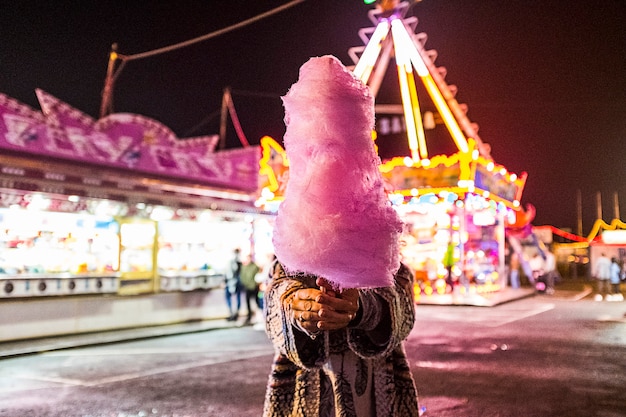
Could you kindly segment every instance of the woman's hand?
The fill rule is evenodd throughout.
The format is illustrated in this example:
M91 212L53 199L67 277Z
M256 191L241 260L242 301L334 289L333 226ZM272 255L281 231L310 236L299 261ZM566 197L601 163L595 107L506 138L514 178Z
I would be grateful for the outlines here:
M356 316L359 308L359 293L357 289L345 289L338 292L334 290L329 282L323 278L318 278L316 283L321 289L321 293L316 300L321 305L318 315L321 319L318 323L318 328L322 330L334 330L346 327Z
M303 329L313 334L323 330L336 330L346 327L357 314L359 306L358 298L359 294L357 289L346 289L338 292L334 290L329 282L322 278L318 278L316 282L320 289L310 288L297 290L286 302L290 303L290 307L294 318Z
M323 293L318 289L312 288L296 290L293 295L284 301L288 304L287 308L291 310L294 320L297 321L300 327L310 333L315 334L322 330L317 326L321 319L319 315L322 305L315 300Z

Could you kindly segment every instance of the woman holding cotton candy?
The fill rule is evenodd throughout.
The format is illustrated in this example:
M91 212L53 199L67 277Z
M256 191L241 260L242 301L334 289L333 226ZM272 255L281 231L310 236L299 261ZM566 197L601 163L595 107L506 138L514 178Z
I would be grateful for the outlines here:
M381 288L332 290L324 279L304 274L288 275L280 263L276 263L266 297L266 324L269 336L277 349L268 384L264 413L265 417L292 416L315 417L353 416L357 417L418 416L417 394L402 343L412 329L414 322L414 306L412 288L413 276L403 265L395 276L395 286Z
M270 280L265 295L266 331L276 350L267 390L264 417L330 417L339 416L370 417L406 417L418 415L417 394L403 345L414 325L413 275L400 261L398 240L403 225L386 197L378 167L380 162L371 139L374 117L374 102L369 90L333 56L325 56L311 59L301 67L298 81L284 98L286 130L284 141L290 165L289 182L276 219L273 240L277 260L270 273Z

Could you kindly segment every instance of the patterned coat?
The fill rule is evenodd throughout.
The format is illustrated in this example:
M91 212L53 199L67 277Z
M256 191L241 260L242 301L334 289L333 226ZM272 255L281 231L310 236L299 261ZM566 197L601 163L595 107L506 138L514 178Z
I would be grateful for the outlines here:
M283 308L282 300L298 289L315 287L315 276L301 274L288 276L278 261L272 269L270 285L265 294L266 332L277 350L268 383L263 417L411 417L418 416L417 394L402 342L409 334L414 324L415 312L411 272L403 264L396 274L394 287L358 290L362 313L360 321L352 327L313 335L300 328L288 310Z

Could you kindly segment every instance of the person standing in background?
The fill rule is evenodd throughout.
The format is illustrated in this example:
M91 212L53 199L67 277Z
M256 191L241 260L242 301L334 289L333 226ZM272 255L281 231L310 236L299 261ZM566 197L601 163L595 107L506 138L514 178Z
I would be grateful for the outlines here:
M540 252L537 249L533 254L532 258L529 261L529 265L531 269L532 273L532 277L527 277L531 283L531 285L537 289L537 283L539 282L539 278L544 275L545 271L545 261Z
M264 263L260 267L260 271L256 274L255 280L259 286L259 293L258 295L259 301L263 309L264 303L264 293L266 289L268 282L270 278L270 273L274 264L276 260L276 254L272 254L267 257Z
M550 249L545 251L545 261L544 265L545 273L543 278L545 282L546 287L545 292L550 295L554 294L555 290L556 275L558 274L556 267L556 260L555 256Z
M240 274L241 270L240 249L236 248L234 251L228 270L226 271L225 286L225 293L226 301L229 311L228 321L233 321L237 320L241 303L241 289ZM233 298L235 298L235 303L233 303Z
M595 296L595 301L602 301L610 293L609 284L610 277L611 271L611 260L607 257L605 253L601 253L601 255L596 261L593 277L597 280L597 293Z
M511 288L516 289L520 289L520 264L519 255L515 251L511 251L509 262L510 274L510 284Z
M265 308L264 296L270 277L270 272L276 259L275 254L270 254L261 266L261 270L255 275L255 280L259 287L258 297L258 301L261 306L261 309L257 310L256 318L256 322L254 325L255 330L264 331L265 329L265 325L264 306Z
M247 317L244 325L249 325L252 321L253 312L251 304L256 304L258 310L262 309L262 305L258 297L259 285L256 281L255 277L260 270L260 267L252 260L252 256L248 255L243 263L242 262L240 273L240 279L242 287L245 292L245 296L247 311ZM254 303L250 303L252 299Z
M623 301L623 296L620 290L620 284L622 272L622 268L618 261L614 256L611 260L610 280L611 290L611 294L607 295L607 301Z

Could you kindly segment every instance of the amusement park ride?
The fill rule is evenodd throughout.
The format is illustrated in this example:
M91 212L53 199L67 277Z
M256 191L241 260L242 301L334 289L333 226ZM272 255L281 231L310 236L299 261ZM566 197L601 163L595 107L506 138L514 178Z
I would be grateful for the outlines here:
M407 216L408 226L404 256L414 269L423 271L434 262L439 265L444 254L452 248L449 271L438 270L436 276L450 276L448 288L439 286L437 292L450 292L453 272L456 280L468 282L465 277L471 275L481 282L481 291L493 291L501 288L499 277L504 276L504 258L487 261L486 253L504 254L504 225L528 226L532 220L519 204L527 173L518 175L495 163L490 153L490 146L480 139L477 126L466 115L466 107L455 100L456 88L447 84L444 78L446 70L435 66L436 52L425 50L426 34L414 32L418 22L416 17L406 17L410 8L409 2L391 1L378 1L368 15L374 26L359 30L359 34L365 45L349 49L348 53L354 63L353 74L368 86L375 97L377 114L394 112L401 108L410 155L397 155L381 163L380 170L388 189L391 202ZM262 150L261 175L267 174L267 180L258 203L270 211L275 210L283 197L289 164L284 151L273 139L266 137L261 140ZM427 105L435 111L457 149L453 154L430 155L425 129L433 124L432 111L424 111ZM378 94L394 57L402 106L379 103ZM479 243L480 237L469 238L471 228L474 237L480 235L479 228L483 224L489 228L490 242ZM435 284L431 278L422 280L425 294L432 293ZM378 142L380 126L376 126L373 137ZM492 263L488 270L478 264ZM490 220L480 220L482 215Z
M445 191L463 195L468 192L476 193L501 203L517 212L521 211L520 200L527 173L517 175L496 164L490 154L490 146L482 141L478 133L477 125L471 122L466 114L467 108L455 99L456 87L447 84L444 78L446 70L435 66L434 61L438 53L424 48L427 37L424 33L414 33L418 21L416 17L405 17L410 7L409 2L394 0L376 1L376 7L367 14L375 26L361 29L358 34L366 45L352 48L347 52L354 62L353 73L371 88L373 95L377 96L384 78L388 71L391 58L395 58L398 80L402 101L401 105L410 155L396 156L382 164L381 171L396 196L400 196L406 202L420 195L438 193ZM422 83L429 98L446 127L458 151L454 154L430 156L426 139L425 128L433 123L433 112L422 112L416 79ZM271 174L261 199L263 202L280 201L284 187L278 175L273 175L266 163L273 163L273 169L287 170L288 164L280 146L270 138L264 137L261 142L264 154L261 171ZM376 113L388 112L398 106L376 103ZM282 164L278 163L269 155L276 155Z
M416 17L404 18L410 4L406 2L389 1L380 3L379 7L370 11L369 17L376 27L362 29L359 34L366 41L366 46L350 48L349 54L356 65L353 70L354 74L369 85L375 96L378 92L384 75L387 71L392 52L394 52L411 157L415 160L428 158L424 128L415 82L414 69L423 83L459 150L467 152L468 146L464 133L475 140L482 155L488 156L489 150L479 138L476 126L470 122L461 106L454 99L456 89L448 85L444 79L445 70L436 68L433 63L437 53L424 51L426 37L425 33L413 34L418 21Z
M455 97L456 87L448 85L444 78L447 70L435 66L436 51L426 51L425 46L427 36L423 33L414 33L418 21L416 17L405 17L410 6L408 2L382 1L368 14L375 27L362 29L359 34L366 42L366 46L352 48L348 51L355 64L353 71L377 95L383 77L388 69L390 58L394 55L410 154L410 157L397 157L385 162L381 168L384 176L405 199L414 197L422 192L435 193L444 190L462 193L476 192L500 202L518 211L526 173L518 176L495 164L490 154L490 146L482 141L478 133L478 128L466 115L467 107L458 103ZM455 155L430 157L427 146L425 127L429 122L427 117L432 113L422 111L416 85L416 79L422 83L444 124L458 151Z

